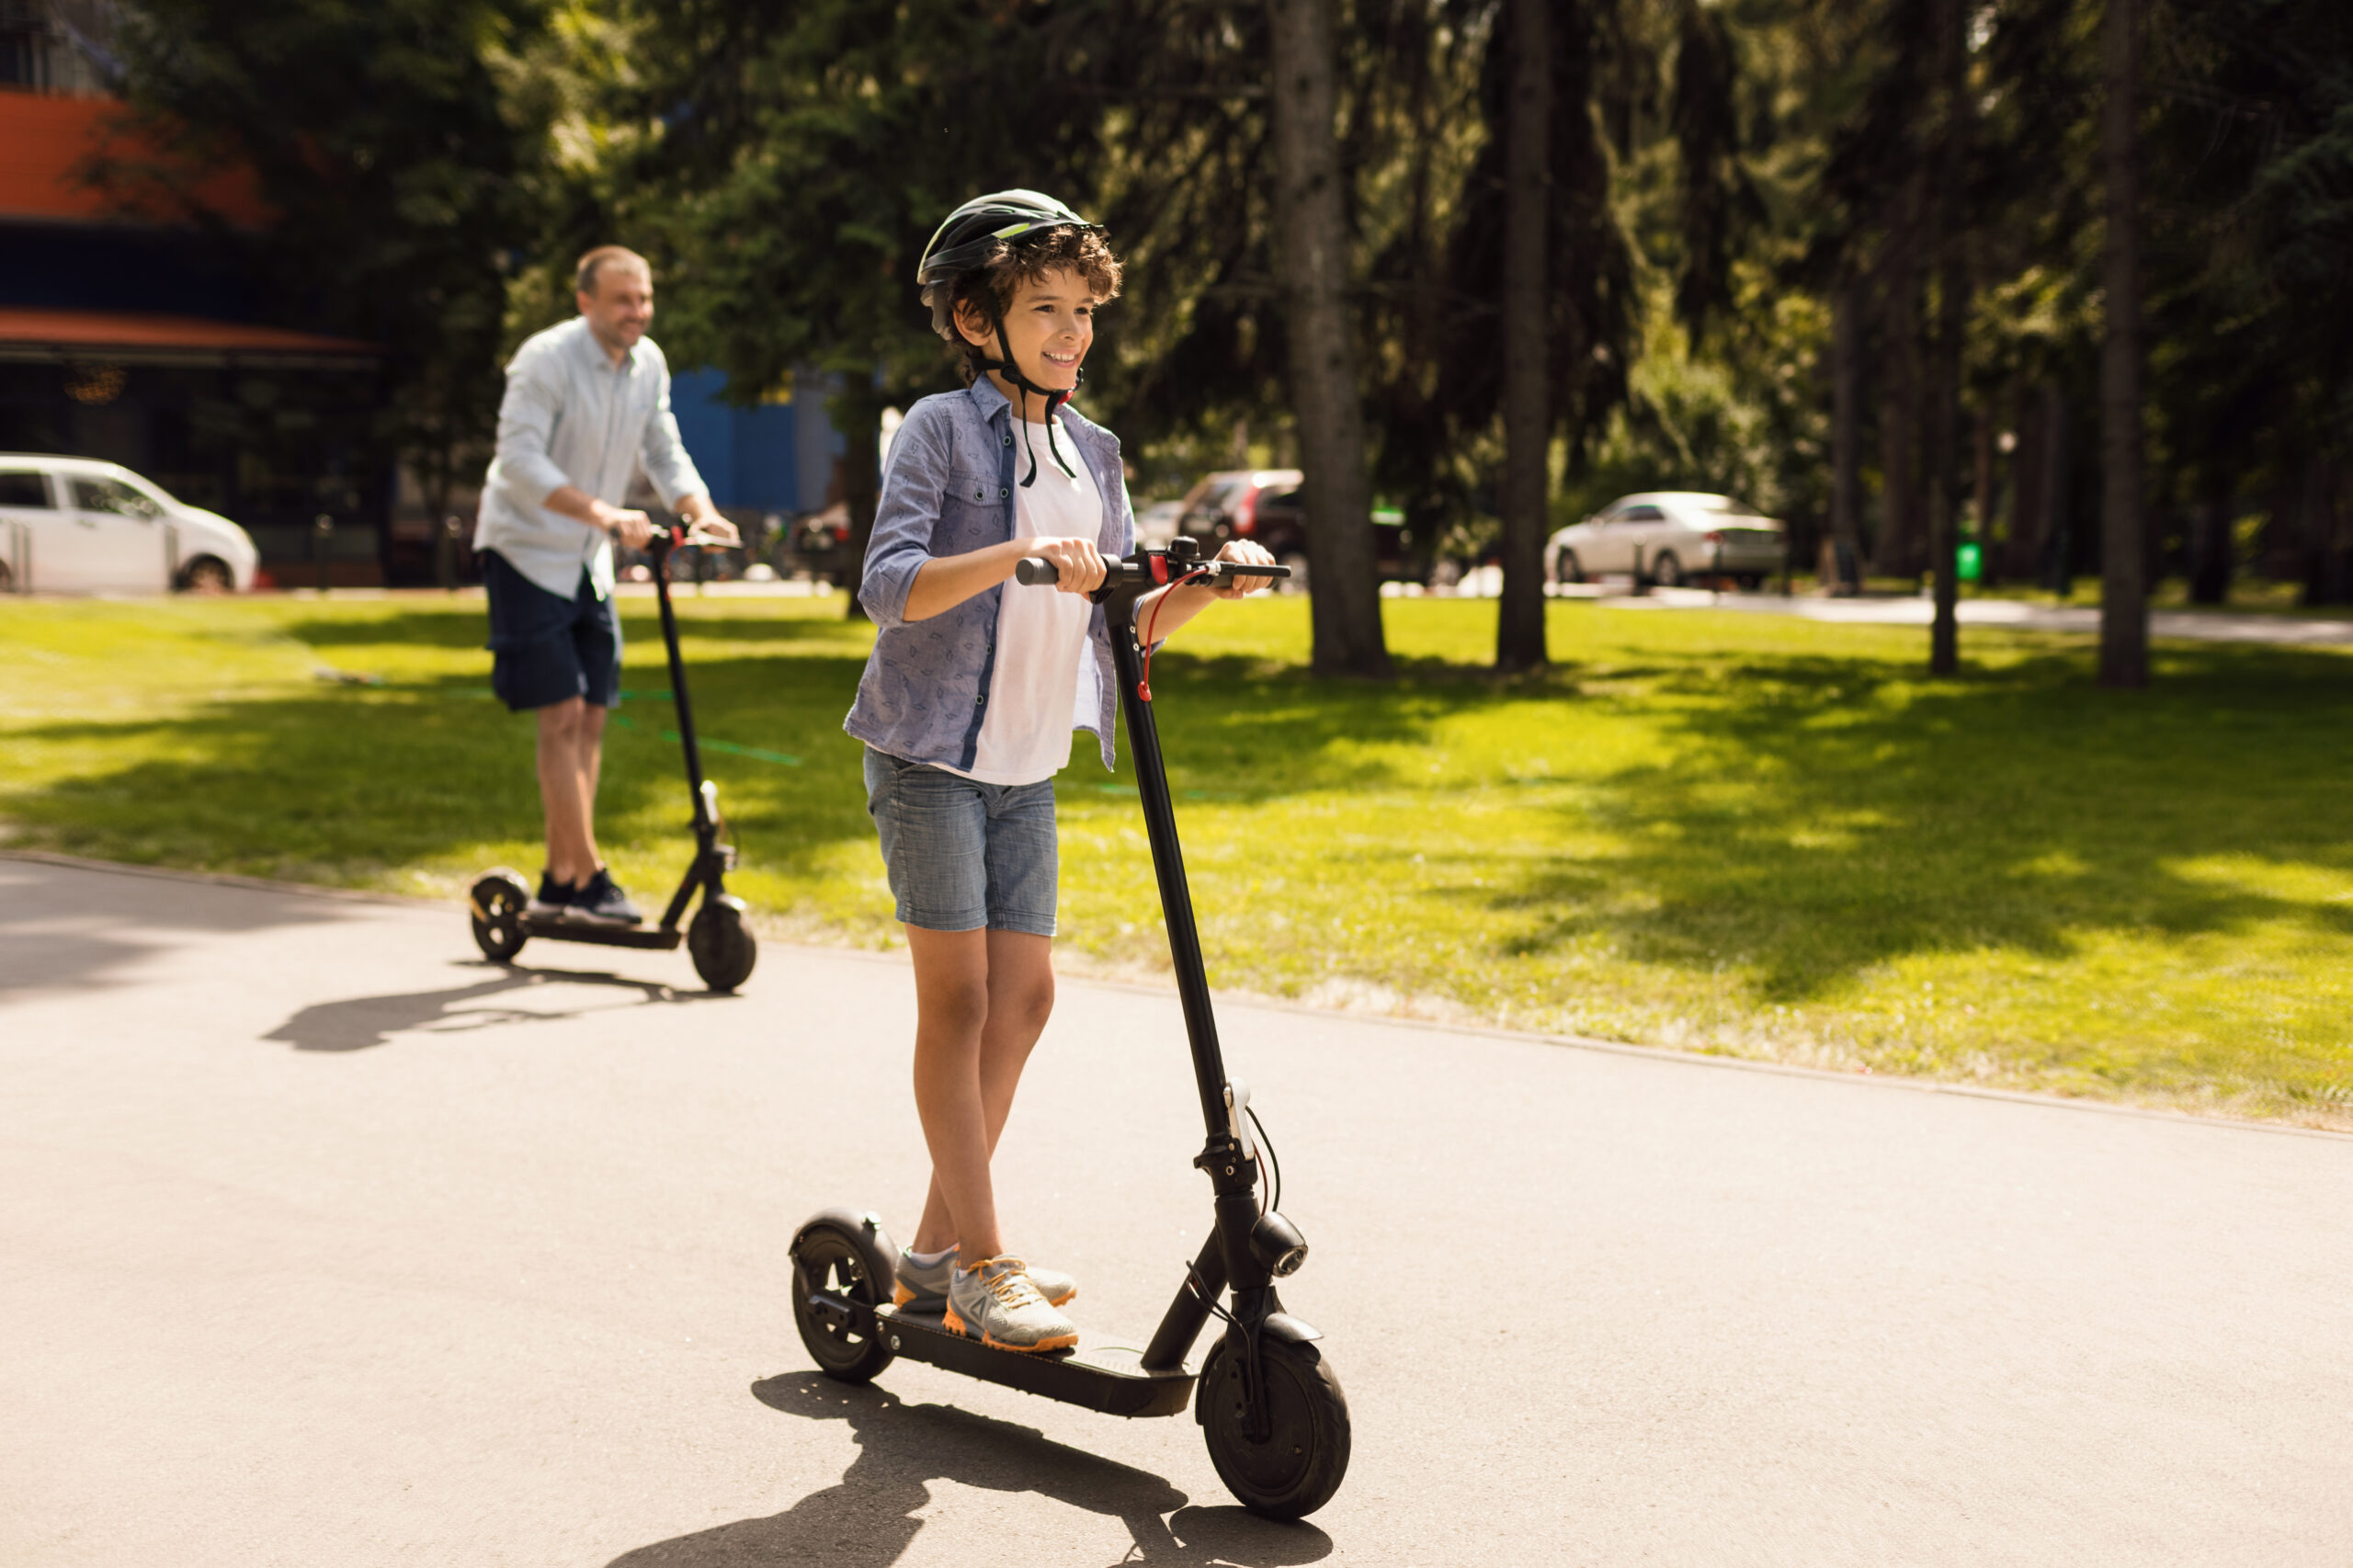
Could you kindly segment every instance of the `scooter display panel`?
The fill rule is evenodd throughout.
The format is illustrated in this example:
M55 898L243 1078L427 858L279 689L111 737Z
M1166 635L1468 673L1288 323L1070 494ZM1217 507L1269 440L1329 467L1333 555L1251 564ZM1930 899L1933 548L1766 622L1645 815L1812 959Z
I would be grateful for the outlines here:
M1191 1371L1146 1372L1141 1366L1142 1350L1129 1346L1083 1344L1075 1349L1039 1354L1002 1350L946 1329L939 1313L883 1306L874 1315L895 1355L1105 1414L1134 1418L1179 1415L1188 1407L1196 1379Z

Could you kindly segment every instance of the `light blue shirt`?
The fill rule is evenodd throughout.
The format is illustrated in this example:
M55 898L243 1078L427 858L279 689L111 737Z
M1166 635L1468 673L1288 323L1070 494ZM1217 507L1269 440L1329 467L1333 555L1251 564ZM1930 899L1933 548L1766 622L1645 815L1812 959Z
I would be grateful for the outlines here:
M922 621L908 622L903 612L916 574L929 560L970 552L1014 538L1017 456L1009 402L984 376L964 391L926 397L914 405L893 437L858 596L880 629L844 729L879 750L905 760L972 769L995 668L1001 594L1053 590L998 585ZM1098 549L1107 556L1124 556L1132 545L1133 521L1116 436L1065 406L1057 415L1064 446L1088 464L1103 504ZM1105 609L1094 605L1087 636L1097 668L1097 712L1080 727L1096 732L1106 768L1114 766L1117 685ZM1051 462L1041 442L1039 460Z
M685 449L669 403L670 377L664 356L651 338L642 338L617 366L580 316L528 338L507 367L494 460L489 466L475 533L476 548L495 551L534 585L568 600L575 595L584 566L599 598L608 596L614 580L610 538L605 530L546 508L544 498L567 484L610 505L620 506L641 467L657 494L672 505L708 489Z

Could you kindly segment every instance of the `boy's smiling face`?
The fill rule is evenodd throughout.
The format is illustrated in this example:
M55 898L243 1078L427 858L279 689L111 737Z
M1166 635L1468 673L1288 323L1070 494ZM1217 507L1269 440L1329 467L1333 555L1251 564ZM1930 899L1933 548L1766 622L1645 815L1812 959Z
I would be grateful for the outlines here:
M1075 389L1080 368L1093 341L1096 300L1085 278L1071 269L1054 269L1019 286L1006 314L1004 329L1013 362L1034 385L1052 391ZM1000 350L995 332L982 312L968 306L958 313L958 327L966 338L993 357ZM990 375L1010 400L1018 401L1017 390L996 372Z

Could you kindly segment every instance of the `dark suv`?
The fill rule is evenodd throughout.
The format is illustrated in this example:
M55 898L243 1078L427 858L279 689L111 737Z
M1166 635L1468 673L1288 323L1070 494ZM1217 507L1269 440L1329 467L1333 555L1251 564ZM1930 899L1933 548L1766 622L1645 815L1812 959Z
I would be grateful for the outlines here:
M1201 540L1204 554L1212 554L1229 539L1247 539L1261 545L1293 574L1277 586L1279 591L1304 591L1312 574L1302 474L1293 469L1215 472L1198 483L1187 497L1177 523L1177 532ZM1428 583L1431 571L1427 551L1416 555L1400 513L1376 507L1372 517L1380 580Z

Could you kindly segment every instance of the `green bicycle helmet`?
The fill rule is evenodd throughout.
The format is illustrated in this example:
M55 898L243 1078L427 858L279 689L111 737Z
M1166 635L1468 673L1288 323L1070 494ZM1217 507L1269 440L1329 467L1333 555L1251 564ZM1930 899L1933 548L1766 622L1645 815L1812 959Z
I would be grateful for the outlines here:
M916 283L919 292L995 259L1005 247L1018 245L1023 237L1062 228L1099 232L1101 226L1089 222L1063 202L1036 191L1016 188L972 199L951 212L927 242L917 269ZM990 313L1002 358L992 359L973 353L972 363L980 370L999 372L1022 391L1044 398L1050 453L1065 474L1075 474L1060 452L1055 439L1056 412L1075 389L1047 389L1033 382L1016 364L1004 321L992 301ZM1029 472L1020 483L1025 488L1033 485L1039 470L1032 448ZM935 324L943 336L958 342L952 324Z
M1061 201L1035 191L1013 188L972 199L952 211L927 242L917 272L917 288L923 289L994 257L998 244L1013 242L1033 232L1066 227L1086 231L1100 230Z

